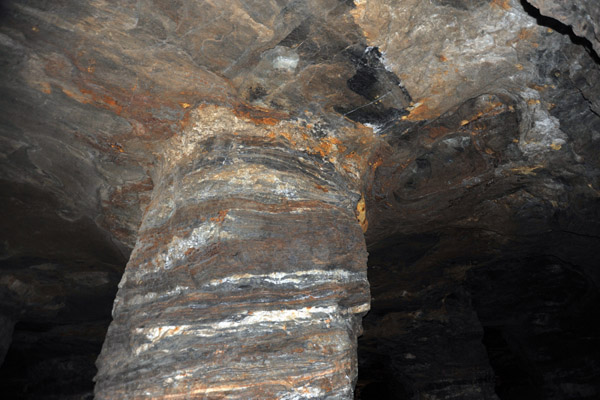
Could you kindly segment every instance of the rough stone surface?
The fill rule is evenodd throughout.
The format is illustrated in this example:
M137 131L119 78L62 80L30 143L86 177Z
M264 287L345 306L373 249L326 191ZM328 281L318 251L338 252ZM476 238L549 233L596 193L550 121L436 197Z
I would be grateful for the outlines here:
M556 19L565 24L571 27L573 31L576 35L587 39L595 51L596 55L600 54L600 6L597 2L592 0L572 2L561 0L530 0L529 3L538 8L543 15Z
M284 123L262 126L227 115L227 110L207 106L192 115L190 129L170 143L139 233L139 238L124 274L113 310L113 319L98 364L96 398L210 398L253 399L276 398L351 398L356 380L356 337L361 331L360 318L368 311L370 298L366 273L366 248L361 229L354 212L359 196L329 160L294 149L290 144L307 136L308 129Z
M514 1L424 1L412 0L397 2L390 0L376 1L359 1L353 14L370 45L378 47L383 55L385 67L398 76L413 100L407 120L424 120L434 118L458 106L461 102L484 93L494 93L500 90L515 90L523 86L532 75L531 66L527 61L527 55L532 53L543 39L543 28Z
M123 282L114 307L114 322L99 360L98 397L182 397L188 382L199 398L350 398L356 374L354 352L363 306L369 302L364 270L366 241L373 300L359 347L356 399L409 398L593 399L599 396L597 304L600 281L597 251L600 240L600 116L599 7L595 0L369 0L77 1L9 0L0 4L0 315L15 323L11 344L0 372L0 391L13 398L91 398L93 390L94 361L102 346L119 280ZM290 324L278 320L296 313ZM259 377L242 380L242 371Z

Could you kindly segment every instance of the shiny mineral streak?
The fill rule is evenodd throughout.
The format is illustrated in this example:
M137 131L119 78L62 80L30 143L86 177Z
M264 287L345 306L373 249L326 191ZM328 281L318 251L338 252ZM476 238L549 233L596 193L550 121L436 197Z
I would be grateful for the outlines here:
M340 310L339 306L315 307L306 307L298 309L247 312L239 315L231 316L231 320L225 320L200 326L194 325L169 325L147 328L136 328L136 334L144 335L150 342L137 347L134 351L136 355L146 351L159 341L177 335L187 335L207 337L231 333L242 333L249 330L255 332L262 329L267 330L279 329L286 331L286 324L292 322L298 326L318 324L324 319L329 328L332 322L340 322L343 315L349 313L353 314L368 311L369 304L364 304L347 310Z
M229 398L326 399L351 399L356 375L356 337L360 332L360 319L370 308L366 269L366 253L361 232L367 229L365 200L350 189L360 180L362 166L352 159L343 166L338 160L345 147L336 139L323 155L323 146L310 139L299 127L284 122L269 130L243 120L217 107L205 107L196 111L192 127L175 139L166 151L161 173L166 176L195 157L205 156L204 139L222 136L271 138L281 136L273 147L280 149L291 148L321 155L348 184L344 190L327 175L318 182L329 182L329 186L313 185L314 169L309 177L289 175L258 165L239 159L233 161L234 171L223 164L208 171L192 171L177 181L193 194L169 188L161 184L144 220L140 237L120 285L113 309L114 322L109 331L99 366L98 398L129 397L114 387L127 387L131 397L172 398L208 398L225 395ZM310 215L323 212L315 203L334 208L348 220L334 218L327 224L335 224L334 231L345 232L340 239L332 238L333 248L320 254L326 259L315 260L312 268L283 265L284 270L266 271L252 273L241 270L201 282L187 279L175 283L167 290L152 290L157 275L164 274L166 280L189 262L207 269L220 267L203 259L192 261L190 255L221 244L237 241L250 243L262 233L236 229L245 223L240 212L244 207L220 211L218 217L202 218L183 234L175 230L159 247L146 240L143 232L171 224L178 208L190 201L197 204L215 201L219 194L201 183L211 179L215 182L226 181L227 185L220 195L225 198L255 191L263 194L265 198L309 204L284 211L284 217L300 224L305 218L318 229L328 229L332 226L317 227L323 221ZM159 384L121 381L120 376L132 375L126 368L123 374L110 370L110 348L122 333L111 339L111 330L117 331L127 331L130 354L124 364L135 371L150 357L167 358L186 350L174 347L173 343L196 341L198 348L219 346L225 340L225 348L194 364L163 366ZM168 309L149 321L143 316L164 303L188 297L194 301L218 292L227 307L235 304L241 287L251 287L288 297L275 307L247 300L227 314L216 304L201 305L201 315L181 318ZM265 377L242 379L243 375L254 373L255 363L246 364L237 353L254 345L254 340L269 340L273 337L273 346L296 343L296 350L282 350L279 359L255 349L252 357L272 367L260 372ZM231 376L213 373L213 367L226 369L232 366L219 363L235 365ZM268 219L276 217L281 211L260 210L259 214ZM143 323L120 320L118 316L127 314L142 319ZM348 254L340 250L346 241L358 243ZM293 252L297 237L289 237ZM219 276L219 271L207 271L209 276ZM104 381L117 381L112 388ZM349 199L343 199L345 190Z

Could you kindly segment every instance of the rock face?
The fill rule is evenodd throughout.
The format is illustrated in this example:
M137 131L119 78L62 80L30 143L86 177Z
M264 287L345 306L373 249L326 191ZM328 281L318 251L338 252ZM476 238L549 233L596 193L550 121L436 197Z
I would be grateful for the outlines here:
M600 279L597 250L600 243L600 4L593 0L418 0L92 1L10 0L0 4L0 331L0 391L15 399L88 399L145 398L370 399L592 399L600 397L600 329L596 318Z
M530 0L529 3L538 8L542 15L553 18L571 27L575 35L587 39L586 45L591 44L596 57L600 54L600 10L596 2L591 0L585 1L571 2L556 0Z

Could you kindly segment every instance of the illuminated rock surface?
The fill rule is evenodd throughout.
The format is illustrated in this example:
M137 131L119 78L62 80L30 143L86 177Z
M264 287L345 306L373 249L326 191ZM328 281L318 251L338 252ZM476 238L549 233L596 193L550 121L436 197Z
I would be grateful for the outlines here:
M98 364L96 392L98 399L151 397L156 398L225 397L230 398L351 398L356 377L356 338L360 331L360 317L368 311L370 298L366 272L367 255L363 234L353 210L359 196L332 164L316 154L291 148L290 143L307 135L308 129L284 123L273 126L287 131L289 138L273 136L271 127L245 122L219 108L207 107L190 116L190 129L169 143L151 202L146 211L136 244L120 285L113 311L113 319Z
M0 4L0 221L0 360L9 348L0 371L0 391L16 399L81 399L93 397L94 381L97 398L382 399L595 399L600 393L600 328L597 321L600 230L600 78L599 47L600 5L595 0L478 0L134 1L11 1Z

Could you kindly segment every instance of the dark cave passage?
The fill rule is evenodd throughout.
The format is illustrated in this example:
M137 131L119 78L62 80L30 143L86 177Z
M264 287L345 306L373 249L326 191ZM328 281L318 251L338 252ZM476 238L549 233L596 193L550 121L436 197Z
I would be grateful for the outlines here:
M371 283L372 307L364 322L364 335L359 338L359 375L355 399L417 399L435 397L444 398L460 393L461 399L477 399L498 398L502 400L596 399L600 392L600 326L597 309L600 300L597 285L582 272L584 268L571 264L552 256L536 255L482 257L481 250L475 243L458 258L439 261L442 254L452 258L453 250L435 235L401 236L370 252L369 277ZM527 250L536 254L542 246L533 246ZM595 256L588 253L587 263L593 262Z
M94 363L101 349L102 341L110 320L94 323L71 325L17 323L10 348L0 369L0 392L8 399L32 399L61 400L66 399L89 400L93 399L94 377L97 371Z
M555 257L539 256L505 260L470 272L466 284L472 296L473 305L484 328L483 342L496 375L496 391L501 399L596 399L599 393L600 369L598 363L600 359L600 321L595 317L600 298L597 286L582 273L581 267L569 264Z

